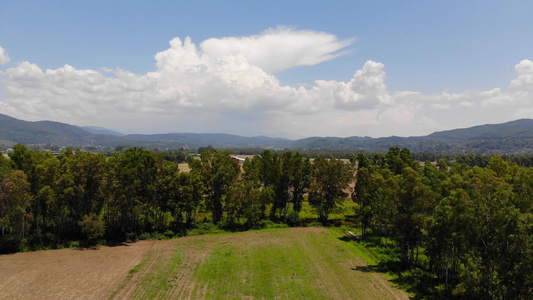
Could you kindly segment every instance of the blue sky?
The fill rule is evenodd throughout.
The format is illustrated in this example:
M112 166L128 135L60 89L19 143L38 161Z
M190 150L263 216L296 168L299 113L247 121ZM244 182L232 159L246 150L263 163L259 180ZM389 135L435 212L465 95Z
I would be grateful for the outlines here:
M419 135L447 129L533 117L533 22L531 1L339 1L331 3L309 1L1 1L0 6L0 64L0 112L27 120L52 120L74 124L103 126L125 132L159 133L164 132L222 132L246 135L277 135L290 137L367 135L372 136ZM188 36L194 49L183 52ZM170 47L169 42L178 37L180 46Z

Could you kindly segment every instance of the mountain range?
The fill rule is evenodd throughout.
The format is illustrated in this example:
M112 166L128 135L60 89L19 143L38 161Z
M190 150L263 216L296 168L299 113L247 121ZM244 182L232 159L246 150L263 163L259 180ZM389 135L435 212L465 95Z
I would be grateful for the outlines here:
M413 152L428 152L446 154L473 153L492 154L533 154L533 119L522 119L505 123L483 125L467 128L436 132L426 136L408 137L399 137L395 136L378 138L352 136L344 138L338 137L312 137L294 140L261 136L253 137L246 137L228 134L194 133L144 134L134 134L124 135L118 132L99 127L82 127L51 121L42 121L32 122L16 119L6 115L0 114L0 147L6 148L18 143L29 145L47 145L68 146L74 148L106 148L121 146L131 146L162 149L169 148L173 149L186 148L193 149L210 145L216 148L247 148L350 151L385 152L392 146L396 146L409 148Z

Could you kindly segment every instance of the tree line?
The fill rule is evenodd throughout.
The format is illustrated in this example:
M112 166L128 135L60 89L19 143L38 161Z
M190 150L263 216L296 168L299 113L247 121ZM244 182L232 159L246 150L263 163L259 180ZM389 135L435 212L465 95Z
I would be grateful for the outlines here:
M205 222L212 222L226 228L260 228L263 220L273 220L295 226L302 224L299 215L306 201L316 212L318 221L327 224L330 214L339 203L351 198L354 202L355 225L359 226L364 241L377 241L390 255L393 269L399 272L407 270L423 278L427 294L472 299L529 299L533 293L533 168L519 166L498 156L491 157L484 168L459 162L447 163L443 158L436 163L418 163L408 149L393 147L385 154L352 154L349 161L319 156L312 160L297 152L276 153L266 150L241 164L225 152L205 148L199 159L189 159L190 172L180 172L175 157L165 159L164 155L139 148L130 148L109 157L68 149L57 157L49 153L30 150L18 144L9 159L0 156L0 251L4 253L32 249L53 248L71 241L80 241L88 246L102 241L127 241L146 234L156 233L185 234L187 230Z
M354 166L333 158L319 157L312 162L297 152L273 153L267 150L261 154L240 164L226 152L208 149L201 154L200 159L189 159L190 172L180 172L175 155L169 158L167 154L153 152L140 148L130 148L121 153L116 152L111 157L68 149L56 157L50 153L30 150L22 145L16 145L10 158L0 157L0 249L2 253L26 250L67 246L70 241L80 241L85 245L91 245L104 240L108 242L132 240L144 234L158 233L183 234L199 222L212 222L226 228L243 229L260 227L262 220L288 221L291 225L299 225L298 215L307 194L311 204L318 212L320 221L327 222L328 216L337 203L345 198L349 183L353 178Z

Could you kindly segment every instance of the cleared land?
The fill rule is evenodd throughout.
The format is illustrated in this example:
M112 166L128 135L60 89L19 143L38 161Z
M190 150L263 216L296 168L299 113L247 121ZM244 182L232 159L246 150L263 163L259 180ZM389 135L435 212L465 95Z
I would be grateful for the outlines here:
M101 247L96 250L59 250L0 256L0 289L3 297L11 299L100 299L105 298L122 299L126 298L193 299L213 298L226 299L251 299L255 298L278 299L408 299L408 295L391 284L386 275L375 271L356 250L353 244L339 240L336 233L323 228L297 228L293 229L208 236L195 236L166 241L147 241L116 247Z
M76 249L67 249L20 253L9 255L0 255L0 299L106 299L127 276L129 271L137 265L158 242L154 241L143 241L141 242L112 247L103 247L82 250Z

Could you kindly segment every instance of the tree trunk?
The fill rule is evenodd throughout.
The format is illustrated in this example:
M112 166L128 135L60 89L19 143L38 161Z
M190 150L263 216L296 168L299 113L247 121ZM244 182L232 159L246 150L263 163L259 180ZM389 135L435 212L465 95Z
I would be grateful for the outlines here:
M417 242L416 250L416 254L415 263L418 264L419 250L419 245Z

